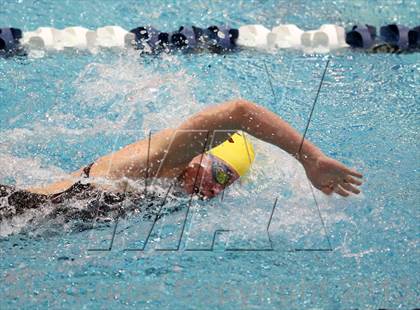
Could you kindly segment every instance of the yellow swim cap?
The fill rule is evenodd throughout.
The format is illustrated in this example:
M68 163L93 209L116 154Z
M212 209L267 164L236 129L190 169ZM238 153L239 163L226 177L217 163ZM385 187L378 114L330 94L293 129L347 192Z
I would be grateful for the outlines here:
M250 168L255 158L255 154L253 146L243 133L235 133L227 140L221 144L215 147L208 151L208 153L220 159L232 167L241 176L246 174Z

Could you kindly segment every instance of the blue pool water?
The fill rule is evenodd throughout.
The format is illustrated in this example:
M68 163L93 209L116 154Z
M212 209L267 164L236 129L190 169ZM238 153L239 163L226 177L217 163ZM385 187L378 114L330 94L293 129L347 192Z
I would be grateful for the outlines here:
M319 206L319 214L303 170L291 157L271 146L256 141L257 159L252 172L243 183L228 190L223 200L192 204L178 250L178 242L187 208L165 216L157 222L144 251L126 251L142 248L152 222L135 213L119 221L111 251L89 251L109 248L116 222L96 224L95 228L79 231L78 221L45 220L41 212L0 225L0 305L1 309L58 308L122 308L133 306L149 309L257 308L270 309L341 309L414 308L419 305L418 223L419 104L419 55L370 55L344 50L333 54L307 136L329 155L360 170L365 176L362 195L345 199L315 193ZM327 57L323 55L304 55L298 51L268 51L244 50L239 53L219 55L205 53L190 55L181 54L141 57L134 51L118 52L104 51L95 55L71 52L47 55L40 59L0 59L0 183L28 186L52 181L121 146L147 136L147 132L177 125L182 119L208 105L236 97L244 97L273 110L300 130L304 130ZM414 26L418 15L417 1L297 1L120 1L35 1L15 0L0 4L0 25L19 27L27 31L43 26L63 27L77 25L94 28L114 23L128 29L150 23L163 30L172 30L183 24L203 26L228 23L233 26L256 23L271 27L281 23L294 23L307 30L328 22L348 26L354 22L368 22L378 26L392 21ZM209 252L215 230L231 230L217 235L213 250ZM266 234L275 198L278 202L269 226L270 240ZM327 249L331 246L332 251L294 251L298 249ZM271 75L275 96L271 90L265 65Z

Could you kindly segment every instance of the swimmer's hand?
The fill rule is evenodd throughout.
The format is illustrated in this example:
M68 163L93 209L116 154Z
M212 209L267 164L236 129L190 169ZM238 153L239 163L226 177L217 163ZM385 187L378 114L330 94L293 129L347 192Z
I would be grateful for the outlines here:
M331 158L324 155L322 155L314 159L303 162L306 173L309 179L316 188L328 195L332 194L334 192L342 196L347 197L350 193L359 194L360 190L356 187L361 185L362 183L360 179L363 177L360 173L347 167L341 163Z

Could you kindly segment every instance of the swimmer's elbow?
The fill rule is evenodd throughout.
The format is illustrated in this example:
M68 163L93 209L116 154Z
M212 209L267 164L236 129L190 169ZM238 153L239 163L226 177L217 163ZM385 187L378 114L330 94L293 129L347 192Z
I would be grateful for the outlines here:
M238 99L233 100L233 104L235 108L235 112L236 111L240 113L246 113L250 110L255 106L255 103L253 103L247 100L242 98L238 98Z
M245 119L246 120L250 118L248 117L254 112L256 108L256 104L244 99L240 98L236 99L232 102L233 106L233 111L232 113L234 117L238 122L239 126L243 124Z

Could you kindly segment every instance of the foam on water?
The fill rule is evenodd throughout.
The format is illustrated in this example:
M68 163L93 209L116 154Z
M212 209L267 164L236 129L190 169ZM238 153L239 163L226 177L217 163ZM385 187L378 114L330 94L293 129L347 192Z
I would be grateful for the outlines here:
M1 180L10 180L18 186L34 186L57 180L67 175L62 169L48 163L45 158L20 158L12 154L15 145L46 145L52 141L57 141L71 148L87 144L90 139L99 136L110 136L112 142L98 152L104 154L124 145L126 134L132 141L146 137L149 130L155 131L179 125L181 121L204 106L196 101L193 93L194 85L198 82L195 77L182 68L176 55L163 55L157 60L143 63L129 51L110 63L102 62L91 62L82 69L73 83L75 91L69 102L59 101L41 118L23 128L7 129L1 138L2 158L6 164L6 169L2 170ZM271 233L279 232L287 234L297 240L309 234L324 234L305 173L298 162L288 155L264 143L256 141L257 149L257 158L254 169L242 184L236 185L227 191L222 203L218 200L208 202L206 208L209 216L204 223L206 233L210 233L216 224L247 234L254 232L254 236L260 234L266 225L275 199L279 198L270 229ZM343 212L332 206L328 200L321 199L321 211L328 214L329 224L347 219ZM2 224L11 226L2 227L2 235L20 231L28 221L23 219L20 225ZM32 224L37 213L32 211ZM79 161L85 156L81 150ZM38 216L45 216L44 212L40 212ZM194 227L198 220L194 217Z
M351 221L344 212L345 204L341 204L339 198L327 198L316 194L323 219L328 218L327 231L324 231L309 185L308 180L303 169L295 159L286 153L262 142L254 141L257 154L256 160L252 170L245 180L233 186L227 190L222 199L219 197L195 210L197 214L193 218L191 226L192 232L202 230L202 234L206 236L213 236L213 232L217 229L231 230L231 238L234 239L239 237L256 242L261 248L261 242L267 242L267 229L275 199L278 199L269 228L270 235L275 239L283 238L286 243L279 246L289 248L300 240L308 247L327 247L325 234L328 234L328 226L341 221ZM232 245L236 242L231 240Z
M19 187L37 186L58 180L66 176L66 172L48 162L48 158L36 155L23 158L16 155L16 149L42 148L51 144L59 148L81 148L78 146L88 144L90 139L100 136L110 136L112 142L97 151L97 157L120 147L127 143L124 139L128 136L132 142L137 139L144 138L149 130L153 132L179 124L181 120L199 109L199 105L194 101L191 91L194 80L183 71L171 72L165 69L169 62L176 63L176 58L166 55L155 64L148 67L132 55L126 55L110 63L92 63L85 66L73 83L75 91L69 102L59 101L42 117L22 127L16 127L4 130L0 139L1 161L4 166L0 173L0 182L7 184L13 183ZM19 225L15 223L11 225L16 229L1 228L3 233L18 232L25 224ZM82 162L85 155L81 149L73 159ZM32 212L32 220L36 213ZM38 216L44 216L43 211ZM28 222L23 219L20 223ZM158 72L156 66L160 67Z
M0 171L0 180L13 179L13 182L19 187L26 187L34 184L57 181L67 175L63 170L56 166L52 165L44 166L40 159L34 158L22 158L6 154L0 154L0 162L5 163Z

